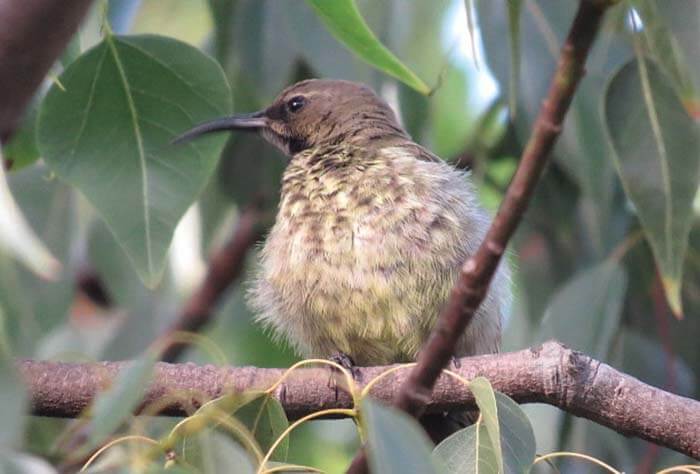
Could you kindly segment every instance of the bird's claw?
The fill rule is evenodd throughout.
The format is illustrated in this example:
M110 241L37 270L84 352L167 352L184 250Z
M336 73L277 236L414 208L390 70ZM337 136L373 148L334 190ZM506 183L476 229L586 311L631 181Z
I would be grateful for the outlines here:
M328 360L337 364L349 372L354 380L358 380L359 376L359 370L350 356L342 352L338 352L329 357ZM329 388L334 388L336 402L338 399L338 384L335 378L335 376L338 371L337 367L331 367L331 374L329 378L328 385Z

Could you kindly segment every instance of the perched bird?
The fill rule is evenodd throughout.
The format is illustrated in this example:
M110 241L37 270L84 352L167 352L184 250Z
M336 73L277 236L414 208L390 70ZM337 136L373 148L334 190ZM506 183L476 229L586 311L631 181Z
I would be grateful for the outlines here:
M290 158L282 179L281 198L276 220L262 248L260 268L249 298L261 321L289 341L301 356L326 358L343 354L359 365L380 365L414 360L448 297L463 262L477 250L490 220L479 204L468 174L453 167L419 145L403 130L391 108L367 86L342 80L307 80L288 87L263 111L220 119L200 125L182 135L177 141L185 141L216 130L255 130ZM502 321L511 299L507 265L500 266L487 297L460 341L456 356L497 352L500 344Z

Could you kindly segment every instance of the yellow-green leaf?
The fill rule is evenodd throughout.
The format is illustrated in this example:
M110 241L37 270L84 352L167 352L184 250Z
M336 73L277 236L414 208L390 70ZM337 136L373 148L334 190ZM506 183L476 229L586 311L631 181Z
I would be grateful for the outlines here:
M416 90L424 94L430 94L430 89L425 83L382 44L370 29L359 11L354 0L306 0L329 30L333 36L366 62L389 75L395 77Z

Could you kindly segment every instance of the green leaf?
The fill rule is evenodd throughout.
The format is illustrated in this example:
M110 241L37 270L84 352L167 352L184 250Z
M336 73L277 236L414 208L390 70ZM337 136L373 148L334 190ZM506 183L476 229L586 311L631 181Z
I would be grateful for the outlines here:
M644 41L644 48L664 71L669 76L676 91L687 110L691 114L698 114L697 105L700 101L694 86L692 75L688 66L693 63L688 61L673 32L669 27L658 8L656 0L634 0L633 4L643 23L642 34ZM667 7L664 3L664 13ZM700 118L700 116L696 115L695 118Z
M517 99L518 85L520 81L520 22L521 8L522 4L521 0L507 0L508 8L509 41L510 53L510 69L509 92L509 100L510 116L515 118L517 110Z
M22 453L15 453L17 452L8 453L0 451L0 474L54 474L58 472L54 468L41 458Z
M4 161L8 163L10 172L15 172L32 164L39 159L39 151L37 147L35 135L36 133L36 103L33 103L23 120L20 126L15 132L12 137L3 147Z
M436 463L442 464L448 474L496 474L503 471L498 471L498 457L493 448L486 426L482 423L476 423L457 432L444 440L434 449L433 456Z
M606 89L604 111L608 135L613 146L615 162L626 193L634 205L646 236L651 245L671 308L678 317L682 314L680 291L684 258L693 217L692 204L698 188L700 173L700 129L687 114L668 79L652 61L643 58L626 63L614 76Z
M499 456L494 449L488 429L485 423L480 423L470 426L459 431L447 438L436 447L433 453L433 458L444 465L448 473L460 474L467 473L479 473L498 472L499 457L503 464L504 473L528 473L534 459L536 448L534 433L527 417L518 404L505 395L499 392L495 392L495 401L498 414L498 425L502 454Z
M236 411L235 417L247 426L264 452L268 451L272 445L288 427L289 423L284 410L280 402L275 398L265 393L263 395L248 403L243 406ZM275 450L272 459L279 461L286 461L289 448L289 437L285 437Z
M496 472L503 473L503 462L501 444L501 439L499 425L499 417L494 390L488 380L483 377L478 377L469 382L469 388L474 395L478 407L481 415L481 422L485 427L492 446L492 450L495 454L494 459L496 463Z
M131 414L141 400L153 370L157 355L151 351L134 361L117 375L110 388L98 396L91 410L92 416L90 423L90 438L87 445L84 449L93 449L98 446L120 426Z
M555 339L602 360L607 356L613 336L618 326L622 311L622 305L627 285L627 277L623 268L616 261L607 261L579 273L555 293L547 309L541 324L542 329L540 340Z
M108 36L105 40L73 62L59 78L66 91L54 86L49 91L39 112L38 135L39 148L46 161L59 177L78 188L95 207L129 257L143 281L149 286L156 286L162 274L166 255L176 224L202 190L213 171L226 137L222 135L208 137L184 146L170 146L169 141L179 133L202 121L229 113L231 108L230 91L221 68L211 59L193 47L172 39L154 36Z
M2 155L0 151L0 251L6 251L23 263L36 274L47 279L55 279L61 268L59 261L53 256L27 223L10 190L4 168Z
M354 0L335 0L331 2L324 0L306 0L335 38L372 66L400 80L411 87L424 94L430 94L430 88L386 48L381 43L370 29L360 13Z
M26 392L24 385L17 374L5 345L4 327L0 326L0 420L0 449L6 448L18 442L22 437L26 420L25 413L27 407ZM3 320L2 308L0 308L0 325L4 325Z
M189 437L183 448L182 456L188 465L196 467L195 472L199 472L215 474L223 474L232 472L244 474L256 472L250 455L241 445L225 434L209 428Z
M365 396L361 403L361 418L367 438L370 472L388 474L396 473L407 474L427 474L437 472L431 458L431 443L426 434L415 420L403 412L391 407L385 406Z

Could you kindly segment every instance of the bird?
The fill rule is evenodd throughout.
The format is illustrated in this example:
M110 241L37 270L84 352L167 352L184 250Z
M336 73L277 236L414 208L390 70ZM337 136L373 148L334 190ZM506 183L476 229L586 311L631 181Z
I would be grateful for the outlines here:
M260 261L248 297L259 321L306 358L341 358L359 366L382 365L414 361L447 300L465 261L475 253L490 224L490 217L481 205L468 172L460 171L413 140L401 125L392 108L367 85L344 80L310 79L288 86L265 110L216 119L197 126L178 137L175 142L186 142L207 133L240 130L256 132L284 153L288 160L283 176L276 218L260 250ZM459 342L456 357L499 352L502 328L512 298L508 265L504 262L498 269L486 297Z

